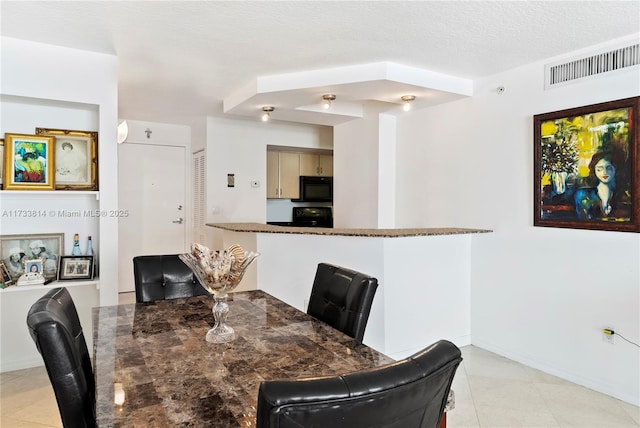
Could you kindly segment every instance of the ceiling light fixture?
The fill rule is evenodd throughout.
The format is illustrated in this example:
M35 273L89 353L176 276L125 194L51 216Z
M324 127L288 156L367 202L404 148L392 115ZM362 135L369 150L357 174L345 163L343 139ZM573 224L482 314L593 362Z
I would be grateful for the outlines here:
M411 110L411 102L413 102L414 101L416 97L413 95L405 95L401 97L401 98L404 103L403 108L404 111L408 111Z
M270 106L263 106L262 109L263 112L262 117L262 121L265 122L269 121L270 119L270 113L274 111L274 107Z
M322 97L323 101L322 104L324 109L330 109L332 105L332 100L333 102L336 98L336 95L334 94L324 94Z

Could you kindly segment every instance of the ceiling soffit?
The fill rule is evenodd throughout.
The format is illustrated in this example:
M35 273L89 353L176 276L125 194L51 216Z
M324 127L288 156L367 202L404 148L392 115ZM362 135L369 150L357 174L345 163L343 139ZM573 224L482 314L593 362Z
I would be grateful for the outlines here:
M471 96L473 92L472 80L443 74L390 62L373 63L259 77L223 100L223 111L227 114L255 117L259 117L263 106L271 106L275 108L271 115L272 119L332 126L362 117L366 107L375 106L375 111L390 114L402 114L402 95L413 95L417 98L412 103L412 109L419 109ZM328 93L337 95L329 110L322 107L322 95Z

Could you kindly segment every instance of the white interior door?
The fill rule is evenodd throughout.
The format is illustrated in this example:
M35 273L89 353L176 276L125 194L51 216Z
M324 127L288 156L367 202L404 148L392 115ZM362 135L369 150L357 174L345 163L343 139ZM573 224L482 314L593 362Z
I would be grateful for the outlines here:
M185 252L186 238L186 175L186 147L145 144L123 144L118 147L119 169L119 210L128 210L128 216L119 218L119 292L127 292L134 291L133 267L132 258L138 255L173 254Z

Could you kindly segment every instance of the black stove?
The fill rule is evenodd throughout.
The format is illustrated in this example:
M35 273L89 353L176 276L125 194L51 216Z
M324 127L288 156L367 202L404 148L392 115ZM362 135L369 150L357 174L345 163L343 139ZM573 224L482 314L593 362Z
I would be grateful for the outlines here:
M333 227L332 207L293 207L292 220L293 226L308 227L325 227L329 228Z
M296 227L317 227L332 228L333 226L332 207L294 207L292 213L292 222L268 222L268 224L274 225Z

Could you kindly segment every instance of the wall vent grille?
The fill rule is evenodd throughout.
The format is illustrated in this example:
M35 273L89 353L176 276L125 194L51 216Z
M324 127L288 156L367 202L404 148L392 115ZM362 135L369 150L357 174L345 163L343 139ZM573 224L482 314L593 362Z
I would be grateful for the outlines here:
M627 46L592 55L552 65L547 65L545 71L546 79L546 87L549 88L565 83L604 73L616 71L635 66L640 64L640 43Z

